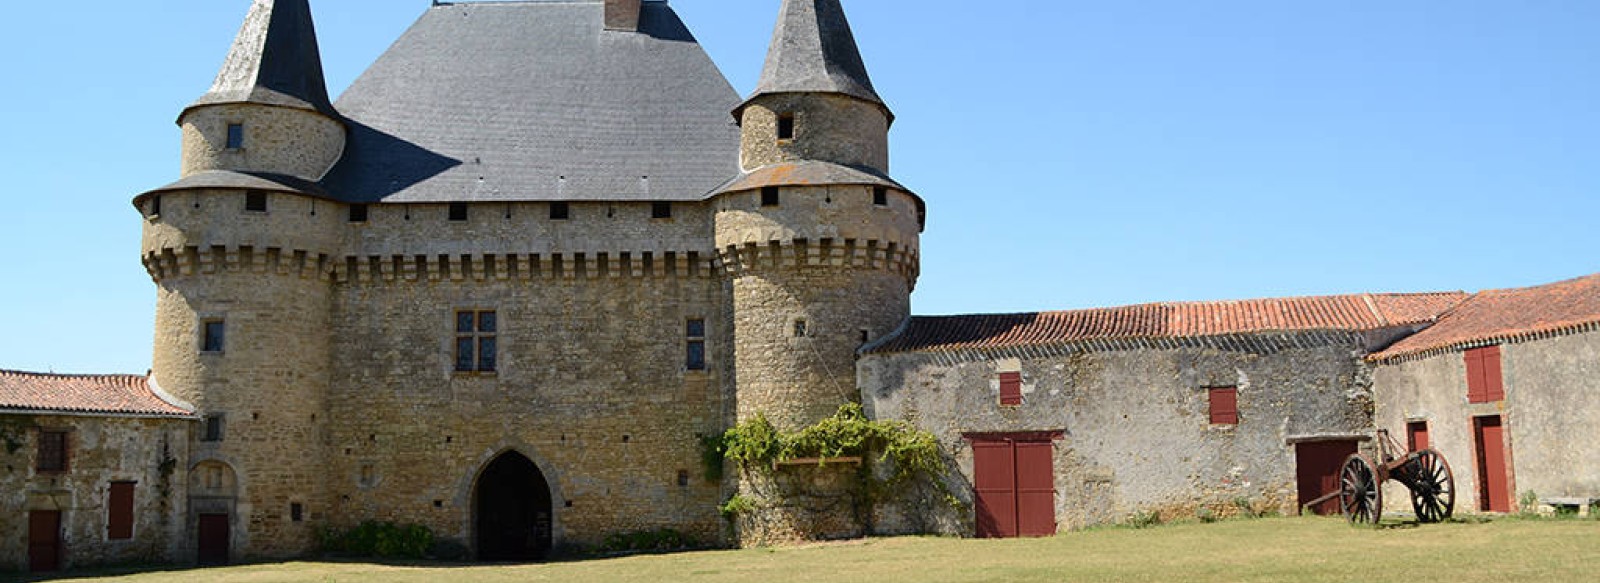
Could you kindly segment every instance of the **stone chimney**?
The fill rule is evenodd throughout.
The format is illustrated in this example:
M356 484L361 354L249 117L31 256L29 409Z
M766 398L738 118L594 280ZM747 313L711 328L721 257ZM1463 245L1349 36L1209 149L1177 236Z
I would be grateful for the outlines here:
M635 32L638 30L641 7L641 0L604 0L604 26L606 30Z

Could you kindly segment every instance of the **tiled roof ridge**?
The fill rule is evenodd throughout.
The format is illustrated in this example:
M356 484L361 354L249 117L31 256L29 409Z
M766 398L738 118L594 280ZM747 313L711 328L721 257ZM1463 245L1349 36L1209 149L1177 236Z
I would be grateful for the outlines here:
M970 313L913 315L912 318L1002 317L1010 316L1017 317L1024 316L1074 314L1097 311L1120 310L1150 307L1186 307L1216 305L1235 305L1261 302L1323 300L1333 299L1350 300L1359 298L1460 296L1464 299L1472 295L1461 291L1439 291L1431 292L1361 293L1233 299L1166 301L1147 302L1134 304L1053 310L990 313ZM1374 310L1373 316L1380 315Z
M103 373L89 374L71 373L39 372L0 368L0 376L6 375L60 378L103 379L110 378L143 381L147 379L148 375L115 373Z
M1493 323L1483 326L1497 329L1486 331L1467 331L1458 333L1461 337L1429 342L1427 332L1445 333L1441 330L1431 330L1399 342L1387 349L1367 356L1367 361L1392 364L1422 359L1459 350L1505 343L1519 343L1581 333L1600 331L1600 311L1585 316L1550 322L1538 322L1521 326ZM1438 317L1441 326L1451 323L1454 316L1471 317L1470 311L1485 303L1501 299L1508 299L1531 293L1552 292L1590 282L1600 285L1600 272L1539 285L1482 290L1469 296ZM1422 345L1413 346L1406 341Z
M192 408L161 391L151 376L132 374L78 374L0 369L0 412L105 416L161 417L177 418L194 416Z

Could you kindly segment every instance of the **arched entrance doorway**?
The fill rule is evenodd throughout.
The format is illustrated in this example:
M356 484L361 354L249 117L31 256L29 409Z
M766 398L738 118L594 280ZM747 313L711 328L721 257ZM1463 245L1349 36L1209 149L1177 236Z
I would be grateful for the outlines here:
M552 544L552 508L550 491L542 473L532 461L517 452L507 452L494 460L484 469L477 482L474 511L476 530L477 556L482 561L526 561L544 559Z

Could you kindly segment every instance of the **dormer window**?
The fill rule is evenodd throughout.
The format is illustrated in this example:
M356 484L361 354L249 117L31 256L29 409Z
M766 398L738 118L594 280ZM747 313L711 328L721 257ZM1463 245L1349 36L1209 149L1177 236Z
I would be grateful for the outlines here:
M873 204L877 206L888 206L887 188L879 186L873 188Z
M660 201L652 203L652 219L667 219L672 218L672 206L671 202Z
M267 193L260 191L247 191L245 198L245 212L264 213L268 211L268 204Z
M458 202L456 203L450 203L448 210L448 220L454 222L462 222L468 220L468 205L465 203Z
M238 150L243 149L244 143L244 128L243 124L237 123L227 125L226 148L229 150Z
M761 190L761 206L766 207L772 207L779 206L780 202L780 189L777 187L763 187Z
M794 139L795 133L795 115L792 113L784 113L779 115L777 122L777 139L782 140L790 140Z
M568 220L570 217L570 208L568 202L551 202L549 208L549 216L551 220Z

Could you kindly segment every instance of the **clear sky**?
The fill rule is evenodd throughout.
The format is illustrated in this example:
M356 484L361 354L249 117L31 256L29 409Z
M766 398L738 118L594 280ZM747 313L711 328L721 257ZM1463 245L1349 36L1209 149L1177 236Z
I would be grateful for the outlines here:
M899 116L891 137L893 175L925 198L930 210L914 312L921 314L1030 311L1168 301L1387 291L1471 290L1535 285L1600 271L1600 3L1593 0L1448 0L1300 2L1278 0L844 0L877 90ZM0 368L64 372L142 372L149 367L155 289L138 261L141 219L129 202L135 194L177 179L179 134L173 120L214 78L250 0L78 0L71 2L9 2L0 23L0 158L8 216L0 225ZM340 94L428 5L430 0L312 0L332 95ZM740 93L755 85L780 0L675 0L673 4Z

